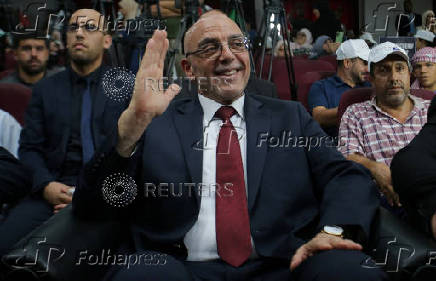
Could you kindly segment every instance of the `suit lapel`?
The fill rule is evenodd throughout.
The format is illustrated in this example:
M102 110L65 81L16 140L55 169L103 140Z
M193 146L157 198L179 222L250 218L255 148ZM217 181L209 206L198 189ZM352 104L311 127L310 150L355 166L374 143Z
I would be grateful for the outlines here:
M100 126L103 126L104 122L103 121L103 116L107 100L107 98L104 92L102 85L102 79L98 79L97 92L96 96L94 98L92 114L92 129L94 145L97 149L97 146L101 143L100 136L101 129ZM103 74L106 69L103 65L102 67L100 77L101 78Z
M260 187L260 182L267 152L267 145L258 146L258 138L261 133L270 132L271 115L268 110L263 109L263 103L257 100L251 96L246 94L244 107L246 123L247 139L247 157L246 161L247 165L246 170L247 168L248 194L248 207L250 212L254 205L256 197Z
M202 182L203 150L202 151L203 135L203 111L197 97L185 99L180 101L176 108L174 116L174 120L181 142L187 165L191 176L192 182L196 184L195 188L196 192L195 193L198 203L200 202L198 184Z
M72 119L72 94L71 75L70 70L64 72L65 77L56 80L57 84L56 91L53 92L55 95L53 100L56 101L54 108L54 110L58 113L54 116L60 116L64 126L62 129L64 133L62 135L62 144L66 152L66 146L67 146L71 131Z

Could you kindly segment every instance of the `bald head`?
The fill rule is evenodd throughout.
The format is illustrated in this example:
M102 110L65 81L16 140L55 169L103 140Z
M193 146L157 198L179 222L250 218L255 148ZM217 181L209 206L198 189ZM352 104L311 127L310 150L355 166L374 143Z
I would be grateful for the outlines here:
M209 26L217 23L228 24L232 28L236 28L242 35L242 33L236 23L226 15L226 14L219 10L214 9L203 14L201 16L197 22L196 22L186 31L184 39L184 53L192 52L196 47L198 43L193 40L194 35L205 31L205 28Z
M69 22L71 24L73 23L81 25L82 24L92 24L96 26L98 30L104 31L104 16L99 12L93 9L80 9L76 11L72 14L72 15Z

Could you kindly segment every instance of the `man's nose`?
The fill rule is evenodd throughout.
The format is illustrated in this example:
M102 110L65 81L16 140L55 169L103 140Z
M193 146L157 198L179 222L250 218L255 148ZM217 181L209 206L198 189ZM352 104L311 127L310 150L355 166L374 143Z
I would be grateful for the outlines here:
M231 61L235 58L234 54L231 50L229 46L227 44L223 44L221 47L221 53L219 59L222 61Z
M32 57L36 57L38 52L36 48L31 48L31 55Z
M78 37L83 38L84 34L84 26L79 25L75 33L76 37Z

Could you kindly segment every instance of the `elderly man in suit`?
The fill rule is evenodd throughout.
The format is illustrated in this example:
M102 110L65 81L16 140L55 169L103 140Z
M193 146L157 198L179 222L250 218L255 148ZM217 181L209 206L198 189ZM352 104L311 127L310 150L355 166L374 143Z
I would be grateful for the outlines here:
M31 195L23 200L10 211L8 217L0 226L0 255L5 253L22 237L49 218L53 213L61 209L71 202L76 179L82 167L92 156L95 149L99 147L106 135L115 125L124 107L120 102L110 99L104 92L102 85L102 78L108 68L102 64L103 52L111 46L111 37L105 30L101 20L102 16L96 10L83 9L75 12L72 16L67 27L67 45L71 61L70 65L66 70L43 80L34 87L31 101L26 113L25 125L22 131L20 139L19 157L23 164L30 169L32 182Z
M73 198L73 210L76 215L84 217L122 219L128 223L133 244L124 248L126 254L138 258L135 266L114 265L106 276L107 280L374 280L383 280L387 277L381 270L364 266L368 257L360 251L362 247L358 242L367 234L378 203L376 190L367 171L361 166L345 159L331 146L332 142L300 104L247 93L246 85L250 74L250 64L246 40L237 25L223 13L214 10L206 13L187 31L185 42L185 57L182 61L182 67L187 75L203 82L198 91L198 95L172 101L180 89L174 84L165 91L159 90L168 43L165 31L156 31L149 41L136 79L135 90L128 108L122 113L117 126L83 171ZM157 259L154 264L140 258L149 255Z

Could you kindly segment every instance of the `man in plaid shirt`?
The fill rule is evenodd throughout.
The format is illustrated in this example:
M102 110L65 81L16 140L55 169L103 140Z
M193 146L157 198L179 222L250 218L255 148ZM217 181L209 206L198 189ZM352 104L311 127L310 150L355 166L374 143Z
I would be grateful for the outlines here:
M339 132L339 151L350 160L360 163L370 170L381 191L389 204L394 207L401 206L399 198L393 189L391 179L390 164L394 155L411 141L427 121L427 111L430 101L410 95L410 74L411 68L407 54L402 48L390 42L386 42L373 48L369 55L368 65L370 72L370 80L375 90L375 96L371 100L349 106L342 117Z

